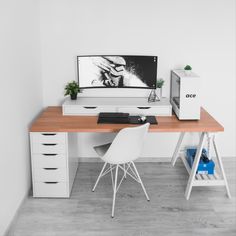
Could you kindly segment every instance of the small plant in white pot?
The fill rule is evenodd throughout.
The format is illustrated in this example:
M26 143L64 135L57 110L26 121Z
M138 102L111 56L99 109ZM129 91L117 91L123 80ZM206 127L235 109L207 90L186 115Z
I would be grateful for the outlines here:
M67 83L67 85L65 87L65 96L68 95L70 95L71 99L71 100L75 100L77 99L77 95L80 90L78 83L75 81L74 81Z
M158 90L158 96L161 100L162 96L162 88L164 84L165 81L162 79L158 79L156 83L156 86Z
M186 65L184 68L185 72L186 75L190 75L191 74L192 68L190 65Z

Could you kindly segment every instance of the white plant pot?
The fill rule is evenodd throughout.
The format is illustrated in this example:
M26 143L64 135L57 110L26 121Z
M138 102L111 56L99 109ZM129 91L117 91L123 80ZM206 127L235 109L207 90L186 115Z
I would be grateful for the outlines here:
M160 100L162 97L162 88L157 88L156 91L157 96Z
M185 75L188 76L192 74L192 71L190 70L185 70Z

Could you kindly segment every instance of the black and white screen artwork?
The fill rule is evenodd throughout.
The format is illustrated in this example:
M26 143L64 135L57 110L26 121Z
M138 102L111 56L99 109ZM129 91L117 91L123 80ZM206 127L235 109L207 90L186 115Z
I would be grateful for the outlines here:
M77 56L78 70L78 76L79 84L80 88L101 88L106 87L111 88L115 87L120 88L147 88L151 89L156 88L157 66L157 56Z

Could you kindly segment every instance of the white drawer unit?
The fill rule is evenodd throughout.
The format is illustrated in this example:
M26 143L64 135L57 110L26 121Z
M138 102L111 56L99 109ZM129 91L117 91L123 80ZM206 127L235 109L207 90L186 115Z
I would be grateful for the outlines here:
M34 135L32 135L32 140L30 140L34 143L65 143L66 141L66 137L65 133L61 133L45 132L34 132Z
M66 174L66 168L55 168L49 167L51 168L35 168L34 171L34 181L37 182L65 182L67 181Z
M33 153L38 154L36 153L43 154L61 154L65 153L65 143L49 143L41 142L43 143L37 142L33 142L32 146L33 150Z
M35 182L33 186L34 187L33 192L34 190L34 197L44 197L51 198L49 197L56 198L64 198L68 197L67 188L68 190L68 183L66 182L51 182L47 181L49 182Z
M33 154L32 157L34 164L37 168L51 168L66 167L67 163L66 156L65 154L52 154L46 153L48 154Z
M160 116L164 116L171 115L171 109L169 107L165 106L154 107L152 106L145 106L147 107L141 106L143 107L122 107L118 108L118 112L130 113L128 114L133 115L149 115Z
M67 106L63 110L65 114L70 115L96 115L100 113L101 112L114 112L116 111L114 107L106 106L108 107L98 106L93 106L89 105L85 106L76 106L71 105Z
M65 100L62 106L63 111L63 115L88 115L95 116L102 112L125 112L130 113L130 115L140 114L141 115L168 116L172 116L172 106L167 98L162 98L161 101L153 102L149 103L147 98L139 97L80 97L76 100L71 100L69 97Z
M69 140L76 142L74 139L75 135L62 132L30 132L31 150L32 173L33 187L33 197L47 197L45 198L53 197L69 197L72 186L77 168L77 164L74 159L69 158L68 149L69 144ZM75 163L73 169L71 172L71 162ZM68 140L68 135L70 137Z

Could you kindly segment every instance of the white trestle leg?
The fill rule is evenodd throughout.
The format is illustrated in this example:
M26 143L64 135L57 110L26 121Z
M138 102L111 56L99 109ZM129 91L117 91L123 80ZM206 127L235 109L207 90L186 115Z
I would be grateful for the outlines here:
M201 135L199 143L197 150L197 152L194 159L193 165L191 170L190 177L189 177L185 193L185 196L187 200L189 199L190 195L193 185L193 183L195 179L196 173L200 159L203 147L204 142L206 135L206 134L204 131Z
M174 166L178 157L179 152L181 147L182 142L185 135L185 132L182 132L179 137L179 139L174 152L171 162L172 166Z
M227 195L230 199L232 197L231 196L228 184L223 166L222 160L217 147L214 134L210 134L206 132L203 132L200 137L200 140L197 148L197 152L195 156L193 164L191 170L188 165L188 167L186 167L188 171L190 174L187 185L185 193L185 196L187 200L189 199L191 192L193 186L225 186L226 188ZM207 138L207 142L208 156L209 159L212 159L211 152L211 143L213 143L213 147L215 152L220 171L222 176L219 176L216 171L215 171L214 175L209 174L196 174L199 163L201 156L205 138ZM183 162L185 166L187 161L182 158Z
M222 173L223 179L224 180L227 193L227 195L230 199L231 197L231 196L228 184L225 173L223 166L223 165L220 154L219 153L216 143L215 138L215 136L213 136L213 144L216 155L217 161L218 161L221 173Z

